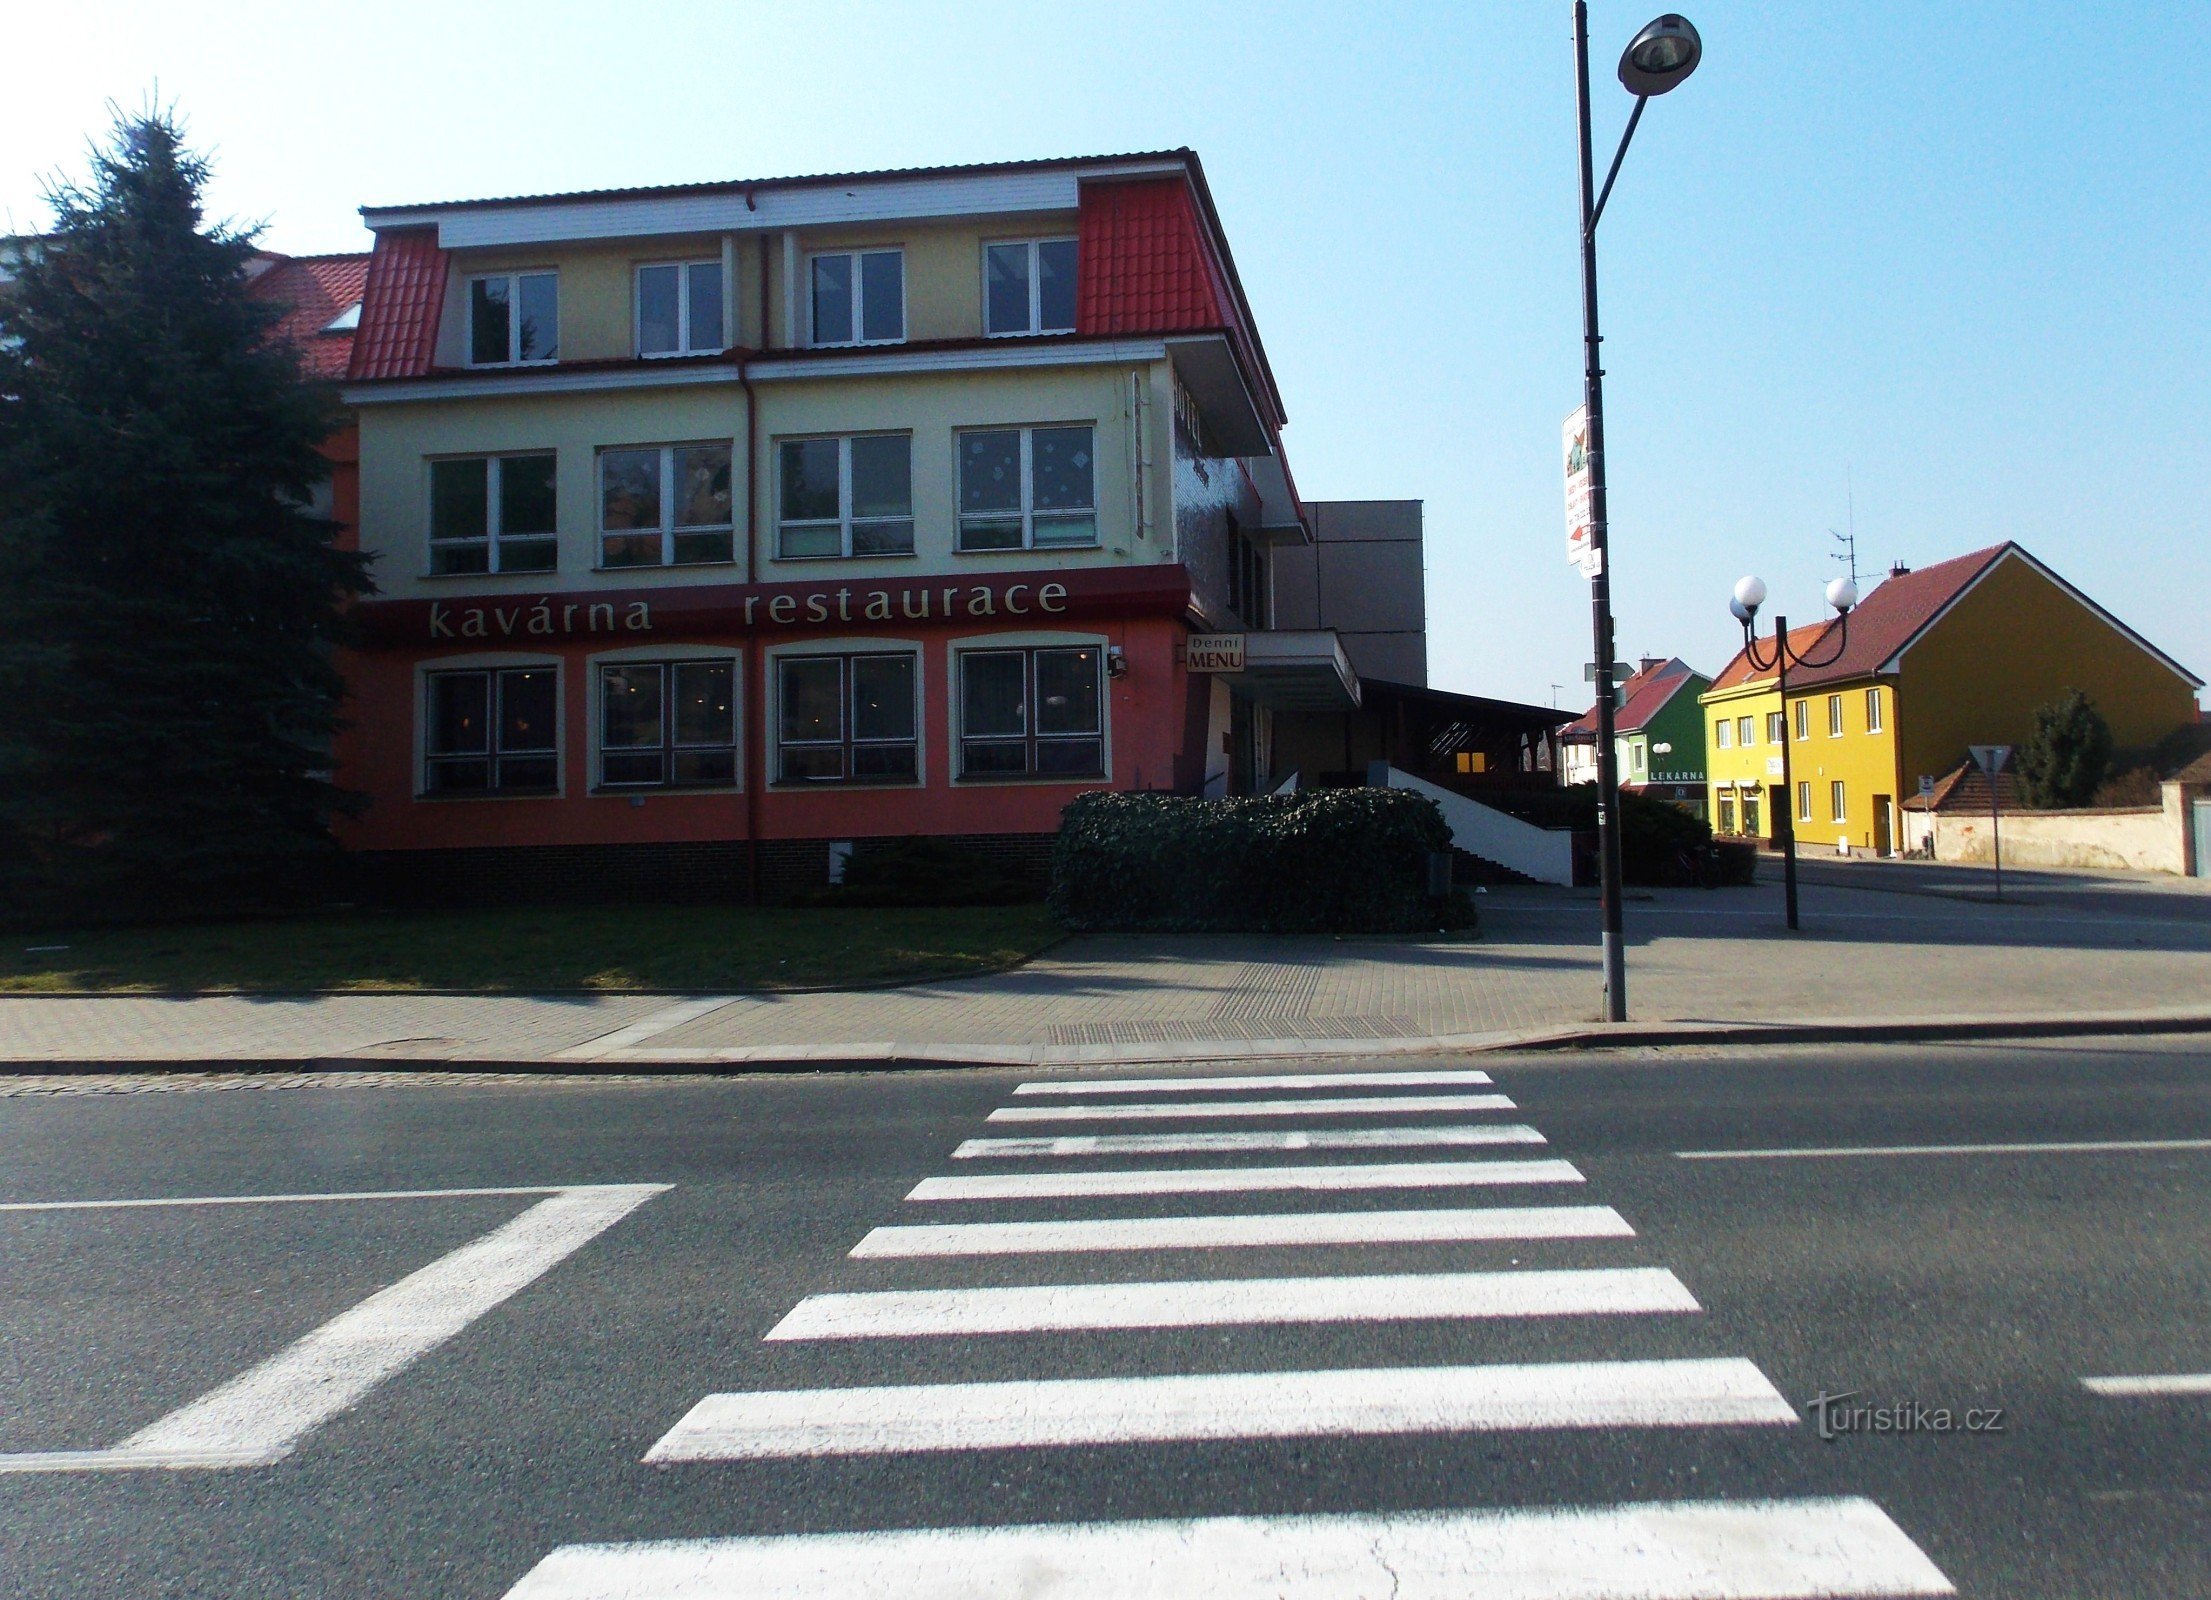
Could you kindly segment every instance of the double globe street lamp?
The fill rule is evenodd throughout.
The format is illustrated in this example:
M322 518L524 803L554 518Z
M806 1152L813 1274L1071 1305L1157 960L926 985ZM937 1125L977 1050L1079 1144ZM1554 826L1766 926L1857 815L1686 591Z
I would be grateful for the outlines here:
M1839 625L1830 624L1804 652L1796 650L1790 640L1786 616L1776 615L1771 645L1762 651L1756 632L1757 615L1769 592L1763 580L1750 574L1736 583L1728 608L1742 626L1746 662L1756 672L1775 671L1780 712L1780 795L1768 797L1774 840L1783 850L1787 928L1795 931L1799 926L1795 828L1795 793L1791 757L1792 729L1788 696L1788 673L1792 666L1814 671L1835 664L1847 648L1849 617L1859 598L1856 584L1848 577L1835 578L1826 588L1826 599L1838 616ZM1833 645L1822 657L1814 654L1828 641Z
M1648 99L1672 90L1693 72L1701 59L1701 38L1685 17L1662 14L1636 34L1623 53L1617 69L1620 82L1637 99L1601 190L1594 185L1586 0L1574 0L1580 175L1582 276L1583 280L1589 539L1594 665L1593 676L1597 686L1600 888L1606 1016L1609 1021L1626 1020L1619 773L1615 737L1613 618L1611 612L1606 477L1595 240L1597 225Z

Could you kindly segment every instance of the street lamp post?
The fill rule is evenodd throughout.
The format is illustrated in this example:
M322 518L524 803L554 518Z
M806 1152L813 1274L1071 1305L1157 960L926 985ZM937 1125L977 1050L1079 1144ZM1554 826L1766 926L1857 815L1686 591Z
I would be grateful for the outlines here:
M1793 931L1799 928L1791 727L1787 691L1787 676L1791 666L1816 669L1834 664L1846 649L1849 617L1858 597L1855 583L1845 576L1829 583L1825 595L1841 621L1833 636L1834 648L1821 660L1792 650L1785 616L1777 615L1771 649L1762 659L1756 634L1756 617L1767 596L1767 586L1755 575L1737 581L1729 607L1742 626L1747 662L1755 672L1775 671L1781 714L1782 767L1779 803L1770 808L1775 839L1783 848L1786 916L1787 927Z
M1657 18L1634 37L1621 57L1617 76L1637 99L1601 190L1594 183L1586 0L1574 0L1580 176L1582 286L1583 290L1594 678L1597 686L1600 877L1600 900L1607 1021L1627 1020L1618 765L1615 745L1614 660L1597 278L1596 227L1648 98L1668 92L1693 72L1701 57L1701 38L1685 18L1670 13Z

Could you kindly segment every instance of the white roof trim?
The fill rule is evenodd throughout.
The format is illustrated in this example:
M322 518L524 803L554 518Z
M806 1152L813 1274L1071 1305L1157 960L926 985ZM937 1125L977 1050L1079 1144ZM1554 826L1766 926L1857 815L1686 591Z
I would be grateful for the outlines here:
M711 233L743 233L885 221L1076 211L1081 179L1181 173L1179 161L1152 161L1008 172L852 180L848 183L788 185L770 183L676 195L587 198L459 207L363 208L363 219L371 229L436 225L440 247L448 250Z

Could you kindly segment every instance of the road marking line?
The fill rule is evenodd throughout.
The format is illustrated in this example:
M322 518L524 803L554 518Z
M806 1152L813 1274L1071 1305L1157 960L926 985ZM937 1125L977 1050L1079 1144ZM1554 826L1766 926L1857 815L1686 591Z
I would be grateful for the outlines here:
M1675 1313L1701 1310L1687 1286L1665 1268L1602 1268L1054 1285L818 1294L806 1297L763 1337L769 1341L950 1336L1112 1329Z
M1124 1134L970 1138L953 1151L954 1159L1025 1157L1066 1157L1115 1154L1279 1151L1545 1144L1544 1136L1528 1125L1501 1124L1458 1127L1394 1129L1233 1131L1169 1134Z
M1257 1101L1137 1103L1099 1106L1019 1106L994 1109L985 1120L995 1123L1080 1120L1173 1120L1248 1117L1295 1117L1329 1115L1391 1115L1417 1113L1516 1110L1513 1100L1501 1094L1405 1097L1347 1098L1294 1101Z
M712 1394L699 1402L645 1455L645 1463L1067 1446L1121 1443L1614 1427L1681 1427L1796 1424L1796 1412L1752 1362L1741 1358L1394 1368L870 1387Z
M0 1457L0 1474L57 1471L264 1466L286 1458L306 1434L359 1401L368 1392L517 1292L670 1185L587 1185L555 1192L518 1216L372 1295L251 1369L133 1434L108 1451L26 1453Z
M1609 1206L1539 1207L1199 1216L1047 1222L980 1223L876 1227L850 1251L858 1259L958 1257L1073 1252L1574 1238L1633 1238L1634 1230Z
M1673 1502L1589 1507L1049 1524L561 1546L509 1591L506 1600L1004 1600L1057 1596L1104 1600L1461 1600L1476 1593L1486 1600L1802 1600L1951 1595L1957 1591L1906 1534L1870 1499Z
M536 1186L485 1187L436 1189L142 1198L107 1200L0 1202L0 1212L27 1212L150 1208L180 1206L220 1206L377 1200L547 1195L584 1190L595 1186L540 1185Z
M556 1059L577 1060L598 1059L619 1051L627 1051L647 1040L748 997L725 994L686 1001L661 1009L631 1024L592 1038L556 1053Z
M2178 1395L2211 1395L2211 1373L2086 1377L2080 1381L2091 1392L2110 1397L2132 1397Z
M1018 1096L1086 1096L1162 1092L1209 1091L1305 1090L1356 1087L1401 1087L1491 1084L1490 1074L1475 1070L1437 1070L1429 1071L1378 1071L1300 1074L1269 1076L1228 1076L1024 1082L1012 1092Z
M923 1180L905 1197L909 1202L1127 1196L1161 1194L1284 1191L1327 1191L1565 1183L1585 1182L1579 1170L1563 1159L1516 1161L1389 1163L1183 1170L1171 1169L935 1177Z
M1695 1150L1674 1152L1678 1160L1760 1160L1801 1158L1878 1157L2175 1151L2211 1150L2211 1139L2016 1142L1977 1144L1815 1147L1736 1150Z

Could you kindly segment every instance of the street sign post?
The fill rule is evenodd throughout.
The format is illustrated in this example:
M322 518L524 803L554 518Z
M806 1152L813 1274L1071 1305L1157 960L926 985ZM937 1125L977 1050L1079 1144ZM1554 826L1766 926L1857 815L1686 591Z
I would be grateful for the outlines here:
M1994 869L1994 898L2001 902L2000 794L1997 777L2012 755L2013 747L2006 745L1969 745L1969 752L1974 762L1987 776L1991 792L1992 830L1992 854Z

